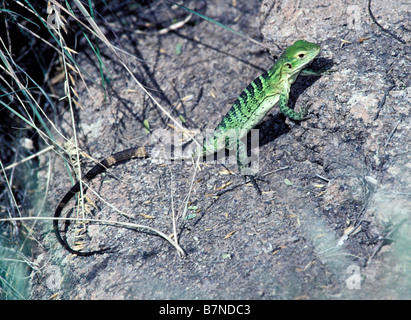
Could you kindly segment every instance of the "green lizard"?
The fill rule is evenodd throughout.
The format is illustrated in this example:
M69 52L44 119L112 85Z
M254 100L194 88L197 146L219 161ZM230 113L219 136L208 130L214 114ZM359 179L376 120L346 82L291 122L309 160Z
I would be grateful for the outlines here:
M299 75L319 76L324 72L305 69L320 52L320 47L316 44L302 40L298 40L293 45L289 46L274 65L247 86L210 136L204 140L201 148L190 155L190 159L199 156L205 157L216 152L221 149L235 150L240 173L248 176L259 194L261 193L253 176L245 173L248 166L249 166L246 147L240 139L256 126L273 107L278 101L280 110L285 116L293 120L305 120L305 111L297 112L288 107L289 94L291 86ZM112 155L104 159L86 173L82 180L86 183L113 165L135 158L149 158L152 150L148 147L136 147ZM54 228L56 236L61 245L70 252L82 256L87 256L106 251L106 249L89 252L78 251L71 248L66 239L61 236L57 218L54 222ZM62 210L73 196L81 190L80 181L78 181L69 191L60 202L55 212L55 218L60 217ZM67 219L64 231L68 230L69 223Z

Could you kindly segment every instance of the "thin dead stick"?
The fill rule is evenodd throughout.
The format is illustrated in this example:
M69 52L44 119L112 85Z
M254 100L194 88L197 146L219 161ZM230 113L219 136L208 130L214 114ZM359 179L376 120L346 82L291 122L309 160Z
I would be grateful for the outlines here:
M149 32L138 30L134 30L135 33L140 34L154 34L163 35L171 31L172 31L176 30L182 27L192 18L192 14L191 14L188 16L183 20L170 25L171 26L167 27L155 32Z
M371 18L376 25L383 31L401 43L405 45L406 43L406 42L399 38L399 37L392 33L388 30L381 26L376 20L371 10L371 0L369 0L368 3L368 11Z
M388 147L387 146L389 143L397 128L400 124L402 121L402 117L397 123L396 125L392 131L389 137L386 142L384 147Z
M91 222L110 225L115 225L132 228L136 228L145 229L157 234L166 240L177 249L179 253L183 256L185 256L185 253L182 248L175 243L172 239L162 232L156 229L143 225L131 223L101 219L90 219L86 218L82 219L74 218L68 218L58 217L60 218L52 217L16 217L14 218L6 218L0 219L0 222L22 221L35 220L59 220L68 221L66 220L72 221Z
M174 198L173 193L174 195L173 184L174 176L171 170L170 169L171 176L171 180L172 180L170 185L171 193L171 207L172 215L173 233L174 240L177 244L178 242L177 232L176 225L176 221L174 205Z
M191 195L194 184L195 177L196 177L200 159L201 155L202 154L199 154L195 163L195 167L194 171L190 185L189 190L186 197L184 201L184 206L183 210L181 214L182 223L184 223L184 219L186 218L188 205L189 199ZM180 211L181 213L181 210Z
M373 120L375 121L378 117L381 111L384 104L385 104L386 98L389 92L390 91L396 86L391 86L385 90L382 100L380 101L378 105L378 109L376 114Z
M246 180L248 181L245 181L236 185L232 186L231 187L220 191L214 195L218 197L225 193L231 191L235 189L251 182L253 182L250 180ZM266 173L261 176L261 177L265 177L267 176L278 172L290 168L287 166L280 168Z
M147 226L134 224L134 225L139 227L140 228L145 228L150 230L158 234L168 241L181 253L185 254L183 250L176 241L174 241L169 237L162 232L156 229ZM91 192L109 207L119 214L128 218L131 218L131 215L124 212L120 210L110 203L103 198L87 184L83 182L86 186L90 192ZM74 220L87 221L91 221L86 218L85 219L81 219L73 218ZM103 220L95 220L98 221L105 221ZM70 219L65 219L68 220L72 220ZM64 219L66 218L61 218ZM106 220L109 221L111 220Z

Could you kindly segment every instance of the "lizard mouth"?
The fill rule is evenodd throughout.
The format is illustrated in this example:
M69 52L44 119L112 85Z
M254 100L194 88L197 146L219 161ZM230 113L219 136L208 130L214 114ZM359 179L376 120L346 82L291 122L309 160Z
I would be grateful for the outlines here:
M311 65L315 59L313 59L307 62L308 63L303 64L296 69L295 71L298 72L307 67Z
M316 60L318 55L320 51L321 50L317 50L308 61L297 68L298 71L300 71L308 66L310 66L314 61L315 60Z

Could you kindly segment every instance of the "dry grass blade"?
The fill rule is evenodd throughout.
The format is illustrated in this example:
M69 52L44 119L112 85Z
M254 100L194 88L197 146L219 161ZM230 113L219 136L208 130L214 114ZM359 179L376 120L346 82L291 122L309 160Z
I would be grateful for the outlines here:
M50 146L36 153L31 155L32 156L27 157L20 161L14 163L4 168L5 171L9 170L21 164L34 158L38 157L43 154L55 148L53 147L55 146Z
M147 230L159 235L166 240L177 249L178 253L185 257L185 251L168 236L162 232L156 229L143 225L132 223L116 221L100 219L94 219L84 218L80 219L76 218L65 218L43 217L18 217L16 218L8 218L0 219L0 222L12 222L19 221L42 220L56 220L67 221L90 222L109 225L126 227L131 228Z
M200 147L200 144L191 134L187 129L183 127L179 121L173 117L171 115L145 88L135 77L124 60L120 55L116 49L105 36L101 29L98 26L81 2L77 0L74 1L82 13L85 18L86 18L92 29L96 35L115 55L119 60L119 61L130 75L135 82L144 92L155 104L158 108L182 130Z

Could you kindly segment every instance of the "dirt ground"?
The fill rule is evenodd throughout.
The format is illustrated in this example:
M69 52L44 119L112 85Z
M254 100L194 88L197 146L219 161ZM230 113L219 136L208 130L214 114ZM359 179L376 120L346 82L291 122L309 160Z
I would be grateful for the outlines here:
M133 29L124 28L115 21L108 21L116 33L123 50L129 52L128 61L136 77L175 118L185 118L184 125L189 129L212 129L221 119L244 88L255 78L270 67L285 47L300 38L317 43L323 48L313 67L318 69L332 63L334 72L318 78L299 79L291 91L291 105L296 107L309 106L310 119L300 122L289 121L275 107L258 127L260 139L259 158L260 174L267 174L259 183L263 193L259 197L251 185L244 185L227 192L221 192L243 182L235 164L202 165L194 180L188 219L178 223L179 243L186 253L184 258L164 239L150 233L100 224L89 224L87 248L111 247L114 251L89 257L72 256L57 243L50 222L43 224L41 245L35 250L35 262L39 267L31 282L31 298L37 299L272 299L411 299L411 225L410 122L411 84L410 69L411 18L407 1L372 1L372 9L377 22L400 39L387 34L372 21L365 2L309 1L238 1L183 1L185 5L268 45L268 50L197 17L171 33L159 34L160 29L187 17L188 13L159 1L140 7L134 16L117 15ZM103 59L111 75L107 98L98 83L99 74L91 52L80 52L78 61L97 83L87 82L88 91L80 81L77 88L83 108L76 111L76 119L80 148L97 159L137 145L150 144L153 131L170 128L171 122L142 91L112 56L111 52L102 48ZM160 165L148 160L131 160L94 179L92 186L108 203L131 215L132 220L120 215L89 191L89 196L97 206L93 218L135 222L155 228L169 235L173 232L172 213L180 213L194 174L194 165L176 163ZM56 156L47 216L51 216L71 184L62 158ZM61 110L58 126L68 136L72 135L69 111ZM144 119L150 124L151 134L144 130ZM84 160L84 172L92 166L92 162Z

